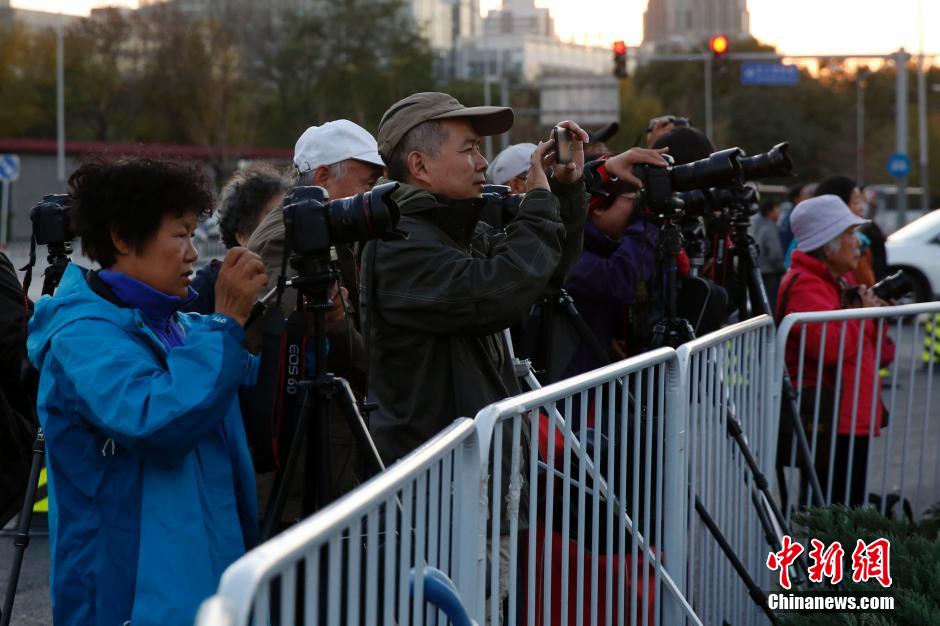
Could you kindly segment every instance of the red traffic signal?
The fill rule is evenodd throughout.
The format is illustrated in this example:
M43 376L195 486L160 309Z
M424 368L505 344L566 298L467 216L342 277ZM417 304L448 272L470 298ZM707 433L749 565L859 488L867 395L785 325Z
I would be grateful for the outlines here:
M723 35L716 35L711 38L709 42L709 48L715 56L722 56L727 53L729 46L729 42L727 37Z
M618 78L625 78L628 74L626 64L627 46L624 41L618 40L613 43L612 47L614 55L614 65L613 74Z

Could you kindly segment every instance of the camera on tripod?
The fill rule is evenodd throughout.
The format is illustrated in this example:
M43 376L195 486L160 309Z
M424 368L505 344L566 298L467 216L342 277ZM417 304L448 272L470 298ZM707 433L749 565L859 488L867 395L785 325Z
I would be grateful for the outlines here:
M696 189L685 192L676 192L676 199L680 200L683 211L688 215L701 215L709 213L717 213L729 209L737 204L754 208L759 203L759 194L755 188L748 186L743 186L738 189L732 189L717 187L705 189ZM752 213L757 209L749 211Z
M788 154L788 144L784 141L764 153L749 157L739 148L731 148L715 152L703 159L686 164L658 167L645 164L634 167L634 174L643 182L642 205L647 211L661 215L667 215L679 211L694 214L730 206L739 199L715 190L726 188L740 188L744 182L761 178L790 175L793 165ZM677 194L694 191L701 193L683 196Z
M293 252L298 255L312 255L328 253L331 246L337 243L350 243L375 239L399 239L402 235L396 228L400 215L399 208L390 195L400 186L395 182L390 182L375 187L369 191L353 196L330 201L325 188L313 186L295 187L285 198L283 208L286 241Z
M30 216L33 227L33 234L38 245L57 245L72 241L76 237L71 224L71 216L72 200L68 194L48 194L30 210Z

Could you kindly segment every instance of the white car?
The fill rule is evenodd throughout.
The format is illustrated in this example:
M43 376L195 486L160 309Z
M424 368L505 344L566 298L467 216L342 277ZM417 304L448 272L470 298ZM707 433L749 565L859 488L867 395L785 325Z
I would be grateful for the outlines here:
M911 278L914 284L914 296L917 301L934 301L940 293L940 209L931 212L911 222L889 236L885 244L886 248L887 263L891 273L903 269Z

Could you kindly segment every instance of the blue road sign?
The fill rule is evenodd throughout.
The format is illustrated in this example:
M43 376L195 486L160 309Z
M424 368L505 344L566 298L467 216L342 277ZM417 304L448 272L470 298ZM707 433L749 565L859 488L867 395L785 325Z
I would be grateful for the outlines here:
M798 84L800 77L798 66L779 63L741 63L741 85L771 85L784 86Z
M18 179L20 166L20 161L18 156L13 154L2 154L0 157L0 181L14 182Z
M887 170L890 175L897 178L902 178L908 176L912 168L912 163L907 154L901 153L894 153L887 159Z

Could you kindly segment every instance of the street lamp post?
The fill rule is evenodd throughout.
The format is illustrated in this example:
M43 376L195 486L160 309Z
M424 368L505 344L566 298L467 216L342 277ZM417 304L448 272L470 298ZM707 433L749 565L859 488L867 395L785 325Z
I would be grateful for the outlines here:
M57 52L57 134L57 176L60 183L64 183L66 178L65 165L65 126L64 103L64 49L63 26L63 16L60 12L56 30Z
M902 48L894 54L896 74L896 152L904 155L908 154L908 74L907 63L912 56ZM907 209L908 205L907 190L907 176L897 177L896 227L899 229L907 223Z
M868 71L864 69L859 69L856 74L857 97L856 118L856 179L857 183L860 187L864 187L865 177L865 167L864 163L865 155L865 149L864 145L865 137L865 91L867 87Z

